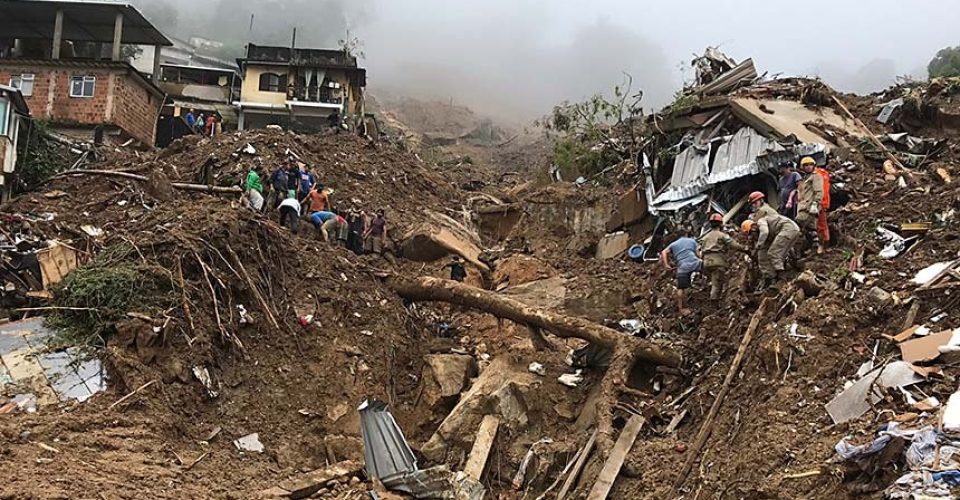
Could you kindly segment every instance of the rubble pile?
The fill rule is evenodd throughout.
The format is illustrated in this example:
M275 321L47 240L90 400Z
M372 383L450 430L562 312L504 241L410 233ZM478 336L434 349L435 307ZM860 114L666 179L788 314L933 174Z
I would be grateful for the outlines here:
M684 103L645 121L646 148L597 179L539 185L535 181L474 184L476 169L445 167L388 144L338 134L306 136L271 129L180 141L160 153L108 152L104 161L55 177L42 189L3 206L4 298L0 342L4 368L0 429L9 466L0 475L0 494L75 497L97 490L122 496L133 490L180 497L378 498L513 498L844 498L864 494L894 498L950 498L960 478L960 398L957 383L960 198L954 140L938 121L921 120L909 130L876 121L892 96L847 97L812 79L760 79L753 64L710 51L696 62L701 73ZM808 254L771 290L760 292L750 259L733 258L724 298L714 304L701 278L687 296L695 313L682 316L671 299L673 276L653 262L666 232L681 225L699 231L708 213L720 212L732 228L745 218L744 195L757 189L774 195L776 167L803 155L829 168L836 201L830 213L831 244L823 255ZM293 236L274 219L240 206L238 183L251 164L272 167L291 156L311 166L338 206L386 210L393 242L386 257L358 256L319 240L311 230ZM41 378L64 347L33 342L37 335L75 342L91 335L108 383L77 368L73 378L90 385L81 402L51 380L48 392L20 377L36 357ZM448 255L461 255L469 270L465 284L446 281ZM67 248L67 268L44 266L41 252ZM61 333L37 332L40 313ZM33 254L37 266L17 265Z

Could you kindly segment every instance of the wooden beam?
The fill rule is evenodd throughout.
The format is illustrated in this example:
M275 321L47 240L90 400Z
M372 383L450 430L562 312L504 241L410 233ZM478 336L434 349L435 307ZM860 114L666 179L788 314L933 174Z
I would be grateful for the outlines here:
M498 417L491 415L485 415L481 423L474 444L464 469L465 475L479 482L483 472L491 449L496 436L500 421Z
M158 84L160 80L161 66L162 47L159 45L154 45L153 71L151 80L154 84Z
M598 433L596 428L589 438L580 455L563 484L563 485L557 496L557 500L563 500L570 490L576 483L576 481L595 445Z
M761 302L753 316L742 339L737 352L733 360L717 395L708 412L706 417L695 439L694 445L687 452L687 458L674 485L674 489L679 490L692 469L713 429L713 423L734 379L739 372L742 361L745 356L748 347L765 311L769 298L765 297Z
M593 488L588 495L587 500L605 500L609 494L626 457L633 445L645 421L644 417L634 414L628 421L603 467Z

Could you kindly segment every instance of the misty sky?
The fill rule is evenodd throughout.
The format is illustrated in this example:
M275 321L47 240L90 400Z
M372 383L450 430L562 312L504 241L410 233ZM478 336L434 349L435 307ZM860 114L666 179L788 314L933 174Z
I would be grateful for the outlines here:
M348 0L212 0L205 4L189 0L166 0L173 5L184 5L177 12L179 30L202 31L216 38L247 38L247 11L258 13L253 42L289 41L289 27L299 25L298 45L334 45L346 27L363 40L371 90L467 104L482 113L528 118L545 113L555 103L608 90L623 80L623 70L633 75L635 89L643 88L648 109L667 103L684 78L691 78L689 63L692 54L714 44L737 60L753 56L760 72L821 76L837 89L861 92L877 91L893 83L896 75L911 74L924 77L927 62L944 46L960 45L960 2L948 0L808 0L804 2L727 0L645 1L611 0ZM230 12L228 23L205 22L204 16L214 12ZM148 10L164 0L143 0L137 3Z

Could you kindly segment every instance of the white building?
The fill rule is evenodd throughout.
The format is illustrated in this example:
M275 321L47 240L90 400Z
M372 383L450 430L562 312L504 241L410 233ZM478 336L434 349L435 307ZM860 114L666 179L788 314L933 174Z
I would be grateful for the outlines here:
M19 136L22 126L30 116L29 109L21 92L16 88L0 84L0 201L6 201L11 194L12 184L11 180L17 164L17 148Z

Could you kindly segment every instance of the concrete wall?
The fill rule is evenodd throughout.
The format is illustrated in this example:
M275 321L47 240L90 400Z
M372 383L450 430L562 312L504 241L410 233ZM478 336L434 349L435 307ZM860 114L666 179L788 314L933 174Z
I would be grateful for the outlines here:
M260 76L265 73L273 73L285 76L288 68L281 66L260 66L253 64L247 64L241 90L240 102L251 102L263 104L274 104L283 105L286 101L286 93L287 89L285 80L281 78L281 86L279 92L264 92L259 90L259 84Z
M12 75L32 72L35 76L32 95L24 97L35 119L47 119L56 125L82 126L112 125L121 129L124 134L148 145L154 145L157 119L163 100L149 90L142 81L131 75L123 68L88 68L76 67L62 68L46 65L23 65L10 61L0 66L0 82L9 82ZM71 77L76 75L96 76L94 97L69 97Z

